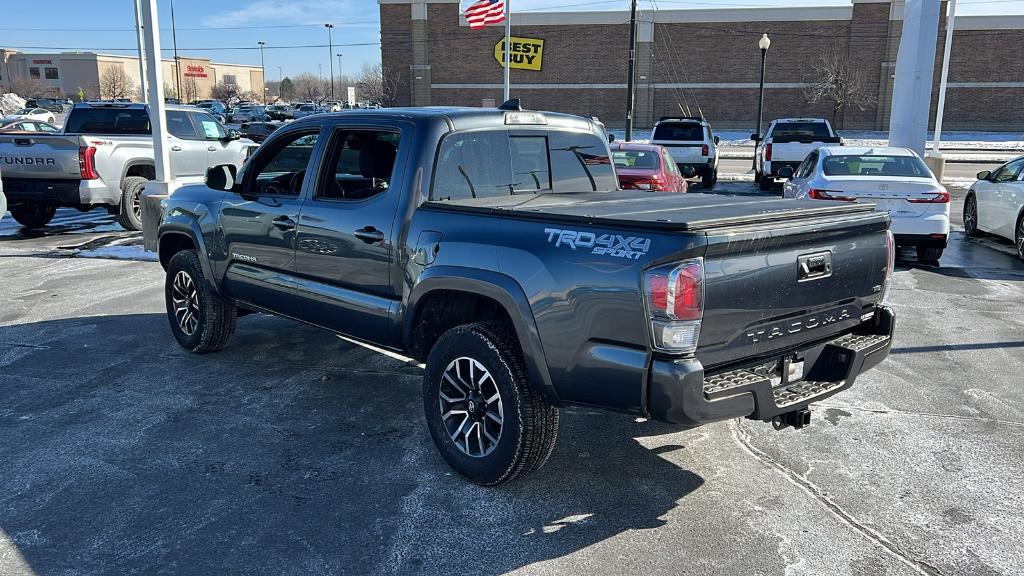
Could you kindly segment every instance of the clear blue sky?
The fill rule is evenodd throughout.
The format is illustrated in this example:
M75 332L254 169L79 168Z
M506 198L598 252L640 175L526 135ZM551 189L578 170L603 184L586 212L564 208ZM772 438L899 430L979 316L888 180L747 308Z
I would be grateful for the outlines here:
M333 31L334 53L342 53L342 72L356 74L364 62L379 62L379 10L375 0L174 0L179 55L204 57L223 62L260 64L260 56L256 41L266 41L265 54L268 79L277 79L279 66L285 76L306 72L317 73L320 64L326 74L329 67L326 22L336 24ZM0 23L0 46L32 52L79 50L127 54L135 48L133 4L131 0L48 0L34 9L7 9ZM662 9L762 6L849 5L849 0L654 0L654 4ZM513 11L564 10L605 10L628 9L628 0L510 0ZM1024 0L959 0L958 14L1024 14ZM161 25L163 32L164 57L171 57L170 0L159 0ZM653 0L640 0L641 9L651 9Z

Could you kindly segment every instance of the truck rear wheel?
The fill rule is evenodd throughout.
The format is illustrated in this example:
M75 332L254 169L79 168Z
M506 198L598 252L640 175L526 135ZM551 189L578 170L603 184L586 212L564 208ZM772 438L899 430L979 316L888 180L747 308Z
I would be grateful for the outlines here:
M145 185L149 180L138 176L128 176L123 180L121 185L122 195L117 220L120 225L127 230L137 231L142 229L141 201L141 194Z
M222 297L214 291L203 274L199 258L195 250L183 250L175 254L168 263L165 282L165 298L167 314L172 332L179 345L192 352L201 353L216 351L226 346L236 327L237 309L234 303Z
M486 486L497 486L537 470L547 461L555 445L559 415L558 409L544 402L530 385L516 340L505 326L499 323L481 322L456 327L442 335L428 355L424 377L424 406L427 425L433 440L446 463L462 476L475 483Z
M27 228L37 228L45 226L51 221L54 216L57 208L53 206L37 205L18 205L9 208L12 216L17 222Z
M718 176L717 174L717 170L713 170L715 171L710 171L704 174L701 179L702 185L704 189L712 189L716 185Z

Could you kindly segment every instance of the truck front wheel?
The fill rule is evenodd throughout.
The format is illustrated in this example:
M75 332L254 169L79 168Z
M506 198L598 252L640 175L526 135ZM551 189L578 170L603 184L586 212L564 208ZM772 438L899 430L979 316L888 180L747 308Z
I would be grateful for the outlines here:
M141 201L141 194L145 185L149 180L138 176L129 176L124 179L121 186L122 194L117 220L120 225L127 230L136 231L142 229Z
M45 226L51 221L54 216L57 208L53 206L37 205L18 205L9 208L12 216L17 222L27 228L37 228Z
M424 406L427 425L434 442L446 463L462 476L475 483L486 486L496 486L537 470L545 463L554 448L559 418L559 409L544 402L530 385L516 339L502 323L481 322L455 327L442 335L428 355L424 377Z
M172 332L179 345L192 352L201 353L216 351L226 346L235 329L237 317L237 309L234 303L216 293L204 277L198 255L195 250L183 250L175 254L168 263L165 282L165 298L167 315Z
M712 189L716 185L718 177L717 170L710 170L702 176L702 185L704 189Z

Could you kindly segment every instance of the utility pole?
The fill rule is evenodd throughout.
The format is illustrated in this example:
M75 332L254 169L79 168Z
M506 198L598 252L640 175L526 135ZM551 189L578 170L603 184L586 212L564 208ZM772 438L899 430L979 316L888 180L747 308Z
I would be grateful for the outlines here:
M258 45L260 46L261 62L261 77L263 92L263 103L265 106L267 102L266 91L267 93L266 86L265 66L264 57L264 48L265 42L261 41L257 41Z
M180 102L182 96L180 88L180 78L181 74L180 69L180 63L177 50L176 39L176 31L173 0L171 0L170 4L172 27L172 38L174 54L175 70L175 86L176 96ZM160 61L158 53L158 62Z
M510 44L511 32L511 21L510 4L511 0L504 0L505 22L504 55L503 102L510 100L510 60L511 48Z
M334 82L334 76L333 59L330 57L333 53L333 46L331 34L334 24L328 23L324 25L327 28L329 40L329 56L330 72L331 76L330 80L331 92L331 100L335 101Z
M630 20L629 55L628 68L626 113L626 124L625 141L632 141L634 119L635 89L634 79L635 73L636 39L636 0L631 0Z

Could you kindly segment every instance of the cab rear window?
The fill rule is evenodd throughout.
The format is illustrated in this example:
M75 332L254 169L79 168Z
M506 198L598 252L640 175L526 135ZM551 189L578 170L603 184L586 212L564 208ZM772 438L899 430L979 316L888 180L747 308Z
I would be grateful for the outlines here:
M512 195L567 192L608 191L617 189L617 181L605 141L594 134L573 132L484 130L452 133L445 137L440 147L430 199L438 201L455 201L503 197Z
M65 133L106 134L118 134L147 135L151 133L151 129L147 111L139 108L130 109L120 108L75 108L69 115L65 128Z
M704 133L703 126L697 123L661 123L656 126L653 135L653 140L678 141L704 141Z

